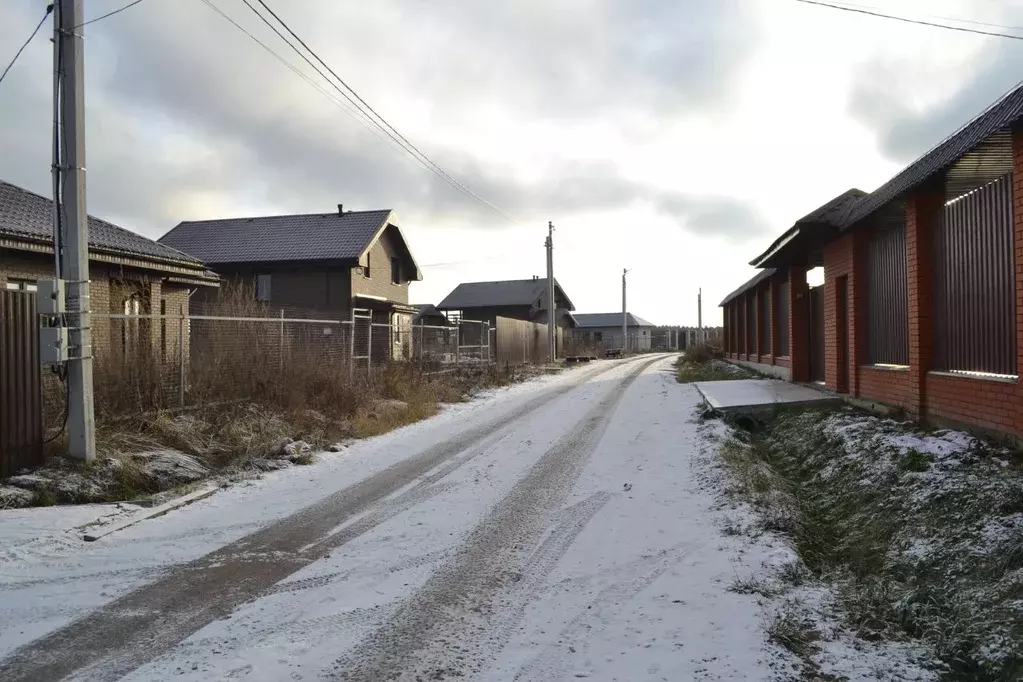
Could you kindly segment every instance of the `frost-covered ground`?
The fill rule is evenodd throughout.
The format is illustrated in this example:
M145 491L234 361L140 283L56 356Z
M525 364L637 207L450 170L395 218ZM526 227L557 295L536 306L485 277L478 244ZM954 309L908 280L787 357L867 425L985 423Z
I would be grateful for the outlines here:
M768 595L785 615L783 627L805 618L803 630L817 637L814 659L824 672L849 676L849 671L829 663L833 639L856 647L858 665L870 650L883 653L877 662L893 669L892 660L901 660L895 679L929 679L940 673L959 679L1018 679L1023 673L1023 475L1018 455L958 431L926 431L911 423L879 418L848 409L833 413L814 410L784 413L753 434L738 431L723 451L739 497L755 504L758 520L751 532L779 532L800 552L776 580L746 580L743 586L748 592Z
M64 531L97 515L135 513L109 506L0 512L0 654L0 679L269 680L283 679L676 680L792 679L799 674L799 658L768 639L768 629L785 600L735 588L739 579L771 581L788 570L794 555L787 538L746 532L758 524L754 510L728 500L727 477L715 461L721 427L695 421L700 396L692 386L676 384L670 359L643 358L622 363L603 363L497 392L391 434L356 444L346 453L324 453L316 464L226 489L205 500L86 545ZM864 646L836 634L821 655L858 680L870 666L909 658L895 647ZM814 589L802 587L801 600L810 604Z

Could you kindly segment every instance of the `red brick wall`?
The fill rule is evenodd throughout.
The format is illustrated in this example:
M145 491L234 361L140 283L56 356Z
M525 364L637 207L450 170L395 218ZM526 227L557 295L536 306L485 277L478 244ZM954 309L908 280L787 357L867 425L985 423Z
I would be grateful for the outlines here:
M926 378L926 392L927 398L926 415L971 424L985 428L1023 436L1023 425L1018 414L1019 388L1017 382L997 381L965 377L929 374Z
M846 277L848 302L846 323L850 339L856 339L856 331L854 306L856 286L854 267L855 239L851 232L825 246L823 255L825 272L824 295L825 355L825 384L828 390L839 391L839 380L838 302L838 290L836 281L840 277ZM856 366L855 342L849 344L849 357L845 359L849 364L850 385L856 384L853 378Z
M859 390L856 395L891 405L906 407L910 404L910 375L908 369L882 369L865 365L857 368L857 375Z
M932 245L933 226L944 204L944 187L940 181L919 189L906 199L908 297L909 301L909 368L905 370L887 370L864 366L855 368L854 392L861 397L903 407L920 417L953 422L1023 437L1023 389L1018 380L999 380L949 375L930 372L933 342L932 313L931 309L933 272ZM1014 252L1016 266L1016 295L1017 373L1023 366L1023 290L1023 133L1016 131L1013 135L1014 174L1013 180ZM850 299L863 315L862 293L854 287L856 271L864 265L862 253L848 238L844 237L825 248L826 286L832 286L837 276L850 275ZM831 361L836 351L833 297L826 291L827 383L830 388L836 384L837 372ZM853 346L862 350L866 334L859 333ZM849 317L858 317L852 310Z

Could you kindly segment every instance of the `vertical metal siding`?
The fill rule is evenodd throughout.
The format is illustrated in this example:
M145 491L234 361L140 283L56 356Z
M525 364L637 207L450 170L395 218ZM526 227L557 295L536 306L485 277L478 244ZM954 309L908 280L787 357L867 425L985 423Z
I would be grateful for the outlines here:
M34 293L17 291L0 291L0 479L12 475L21 469L40 465L43 460L42 401L41 396L41 370L38 353L38 319Z
M941 224L934 226L934 368L939 370L979 372L1016 376L1016 319L1011 173L955 201L944 208Z
M751 293L746 296L747 334L747 347L746 352L750 354L756 354L758 346L757 335L756 300Z
M908 311L908 278L906 244L906 228L904 220L894 223L887 223L876 226L870 237L867 250L866 285L868 361L874 364L892 364L907 365L909 360Z
M770 339L770 288L764 288L759 290L758 299L759 303L758 320L758 332L759 352L762 356L771 354Z
M774 310L778 323L778 333L779 337L777 346L779 355L784 356L789 355L789 283L787 280L778 284L775 290L776 297Z

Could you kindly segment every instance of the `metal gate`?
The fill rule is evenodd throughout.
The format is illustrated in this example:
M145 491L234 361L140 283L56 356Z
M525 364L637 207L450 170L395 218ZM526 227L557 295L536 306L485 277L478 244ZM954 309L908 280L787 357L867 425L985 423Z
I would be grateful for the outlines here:
M18 470L42 465L43 460L43 436L41 370L38 352L39 325L34 292L10 291L0 291L0 479L15 474Z
M809 320L810 380L814 382L823 382L825 378L825 359L824 347L825 343L824 322L824 286L809 288L808 304L809 308Z

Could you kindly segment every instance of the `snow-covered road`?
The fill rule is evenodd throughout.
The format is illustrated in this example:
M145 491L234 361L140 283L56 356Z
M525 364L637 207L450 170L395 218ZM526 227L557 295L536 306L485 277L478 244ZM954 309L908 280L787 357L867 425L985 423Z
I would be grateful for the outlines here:
M692 415L700 399L694 388L675 383L668 356L596 364L500 391L448 409L433 419L324 456L313 466L286 470L88 544L59 530L84 520L80 509L46 509L0 512L0 680L321 679L366 680L629 680L770 679L776 652L764 643L761 609L752 597L727 591L743 561L764 561L718 529L720 499L692 465L706 443Z

